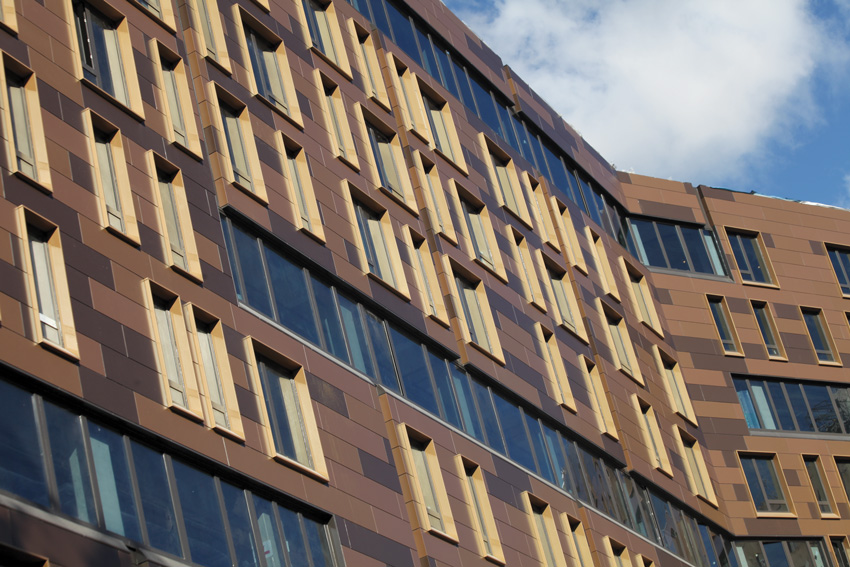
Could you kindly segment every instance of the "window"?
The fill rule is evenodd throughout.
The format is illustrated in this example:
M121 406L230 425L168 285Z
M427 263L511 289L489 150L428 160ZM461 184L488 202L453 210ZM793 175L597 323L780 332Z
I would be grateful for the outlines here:
M629 552L626 547L618 543L606 536L609 546L611 554L611 563L612 567L633 567Z
M835 515L835 509L831 493L824 481L824 474L821 462L817 455L804 455L803 460L821 515L831 516Z
M633 267L621 256L620 263L626 280L629 284L629 288L630 294L635 310L641 321L662 336L661 324L655 307L655 303L650 290L646 277Z
M436 532L457 542L457 534L436 451L435 443L429 438L403 424L398 424L391 442L395 443L393 450L397 457L399 475L406 475L413 501L414 512L412 516L416 518L419 529Z
M588 241L592 243L591 251L598 273L599 278L604 292L616 300L620 301L619 291L615 282L608 257L601 237L586 227L588 237Z
M827 558L827 552L822 539L810 540L793 539L773 541L744 540L734 543L740 565L744 566L773 567L797 566L802 567L823 567L830 564Z
M744 282L772 284L775 280L770 267L766 260L762 238L759 233L741 233L726 229L729 239L741 277Z
M455 314L461 327L460 334L465 342L471 342L503 364L502 352L493 317L487 298L486 288L481 280L473 282L466 273L459 273L460 267L454 269L448 258L444 257L444 267L447 273L447 281L452 282L451 289L454 301L454 308Z
M500 540L490 505L489 498L481 469L478 465L458 455L456 458L459 468L462 472L461 479L465 498L470 511L470 515L479 545L480 555L492 558L503 564L504 558Z
M368 272L372 273L392 286L396 286L396 282L393 267L393 260L387 243L394 239L389 221L389 214L385 211L380 214L373 211L355 200L353 205Z
M850 250L827 245L827 252L831 262L843 296L850 296Z
M304 370L293 362L282 357L267 347L248 337L244 340L249 361L255 361L251 368L252 377L256 385L256 392L261 394L261 417L264 429L266 446L269 454L283 463L326 481L328 473L320 441Z
M671 406L681 415L696 425L696 420L689 394L678 363L655 346L654 351L657 366L659 374L664 378Z
M151 151L147 153L149 167L156 180L155 198L159 211L165 254L165 262L182 273L198 281L202 279L201 267L191 222L182 173L172 165Z
M707 296L709 306L723 350L725 354L741 354L741 347L735 330L732 324L725 298L720 296Z
M841 364L835 354L837 351L825 320L822 309L800 307L805 324L819 363L834 364Z
M563 360L558 342L555 334L538 323L535 323L535 330L541 355L546 365L546 371L554 399L572 411L577 411L567 372Z
M344 49L333 3L322 5L318 0L303 0L303 9L309 35L308 44L346 75L350 77L351 73L348 61Z
M637 412L644 441L648 451L649 461L653 466L672 476L672 471L666 448L663 442L654 410L649 404L639 399L636 395L632 395L633 403Z
M630 339L625 320L601 301L597 297L597 302L605 319L608 339L613 352L615 364L626 374L642 385L644 384L638 365L636 356Z
M221 118L224 129L224 133L228 151L230 156L230 163L234 181L251 190L252 186L252 182L248 164L248 159L242 130L242 126L239 119L241 112L223 102L219 102L220 106Z
M715 505L717 504L716 496L705 462L699 443L695 438L684 431L680 428L676 427L678 434L679 448L683 457L686 475L692 492L702 497L711 503Z
M102 225L136 244L140 241L134 206L127 169L122 136L119 130L87 109L85 113L94 168L95 187L100 197L99 204Z
M165 94L165 110L170 125L173 142L196 153L200 153L200 146L197 133L194 128L194 113L192 109L190 96L186 82L187 80L182 60L178 58L169 58L161 54L159 67L162 89ZM162 54L165 50L155 41L158 50Z
M448 324L448 318L430 247L426 239L414 233L411 228L407 227L406 234L408 247L413 253L414 270L418 277L423 303L423 310L427 313L445 324Z
M17 32L17 18L15 4L14 0L0 0L0 26L16 34Z
M322 218L312 184L312 177L306 151L289 138L278 132L279 137L278 141L283 159L283 170L292 204L295 221L295 225L319 240L324 242L325 237Z
M504 281L506 281L505 267L503 263L487 209L482 203L470 195L453 180L449 181L455 190L456 202L456 210L460 211L463 216L463 223L462 230L469 246L471 247L470 256L482 265L493 272ZM460 194L459 189L465 193Z
M657 221L651 219L629 218L633 238L628 241L630 252L639 258L644 265L659 268L722 276L727 274L713 233L709 230L701 227Z
M846 458L835 457L835 463L846 495L849 501L850 499L850 459Z
M456 284L459 296L461 311L466 322L471 341L480 345L489 350L490 344L487 328L484 321L484 314L480 304L477 289L482 283L475 286L466 279L460 276L456 276Z
M31 71L5 54L0 52L3 62L3 68L0 72L0 104L3 110L2 122L7 151L7 166L9 170L35 182L41 188L50 191L52 187L41 113L36 77Z
M23 247L24 270L27 276L29 299L34 319L35 341L60 353L76 359L79 354L60 234L58 227L20 205L16 210L19 229Z
M451 119L451 115L446 102L438 102L433 98L423 92L422 97L425 112L430 128L432 141L437 151L441 152L445 156L452 161L456 161L454 147L451 138L451 133L453 129L453 124L450 124Z
M323 101L327 128L330 136L331 146L335 155L357 170L359 165L351 132L349 127L348 118L340 90L337 85L327 80L325 76L318 71L316 72L323 87L324 97Z
M599 370L596 364L580 354L579 359L579 366L582 372L588 392L588 396L600 431L614 439L619 439L606 393Z
M850 547L848 549L847 538L841 537L832 537L830 541L835 557L837 563L837 567L850 567Z
M439 173L435 164L420 152L413 150L413 158L416 174L416 178L419 188L419 195L424 202L424 208L427 212L429 224L432 229L446 238L453 244L457 244L457 238L445 192L441 183Z
M554 305L553 313L557 322L587 342L587 335L571 278L569 274L558 267L543 260L544 268L548 277L546 285L550 293L550 303Z
M581 522L576 518L564 514L561 516L563 524L569 527L567 535L568 553L573 559L571 563L571 567L593 567L593 562L587 536L584 527Z
M512 249L516 268L515 269L516 273L519 278L526 300L534 305L544 312L546 311L545 301L537 272L526 239L519 232L508 224L506 231L509 242L513 244Z
M558 239L557 234L550 207L550 201L543 183L534 178L527 172L522 172L521 177L521 181L525 186L531 197L532 213L538 232L544 241L560 253L561 249Z
M526 502L531 518L531 534L535 537L537 553L544 567L567 567L551 507L546 503L534 497L530 493L526 493Z
M379 183L381 187L398 200L409 207L413 201L410 197L411 193L410 181L406 174L406 169L403 155L396 136L386 134L372 124L367 122L366 128Z
M155 355L158 363L163 386L165 405L189 413L192 417L200 418L203 414L199 391L192 365L191 349L180 298L146 280L143 285L151 316L151 324Z
M386 109L390 110L390 104L379 61L374 40L371 33L367 29L362 27L352 18L348 22L354 41L358 64L363 80L363 91Z
M747 455L741 455L740 458L745 477L754 504L758 513L789 513L789 508L784 487L784 481L780 481L780 476L777 470L775 456Z
M217 0L191 0L195 8L194 14L197 18L194 23L196 28L200 28L201 32L200 37L201 41L199 47L201 54L222 67L225 71L230 72L230 63L226 48L226 44Z
M769 358L785 359L785 353L776 328L774 319L769 306L766 302L755 301L751 301L752 308L768 354Z
M81 63L83 78L93 84L138 115L142 114L142 103L136 80L136 71L130 43L128 24L123 16L111 19L85 2L74 0L72 4L74 15L77 39L77 47Z
M478 134L483 153L488 157L485 158L487 166L491 191L500 205L504 207L525 224L531 227L531 220L526 202L513 161L483 134Z
M581 270L584 274L588 274L588 270L582 249L578 240L578 235L571 217L568 206L555 199L555 206L557 206L560 214L556 216L558 226L563 248L568 262L573 266Z

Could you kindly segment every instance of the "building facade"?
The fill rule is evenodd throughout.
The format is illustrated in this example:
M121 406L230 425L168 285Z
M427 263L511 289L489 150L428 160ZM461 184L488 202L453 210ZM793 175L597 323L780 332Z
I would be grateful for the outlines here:
M2 187L0 219L0 565L274 567L536 566L848 567L850 518L850 350L850 211L617 172L439 1L422 0L0 0Z

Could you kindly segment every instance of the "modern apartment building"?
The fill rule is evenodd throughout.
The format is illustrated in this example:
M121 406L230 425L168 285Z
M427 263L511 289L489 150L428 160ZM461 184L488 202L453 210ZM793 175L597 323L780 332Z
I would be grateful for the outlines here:
M432 0L0 0L0 183L0 566L385 567L532 566L557 567L848 567L850 520L850 224L850 211L617 172L443 5Z

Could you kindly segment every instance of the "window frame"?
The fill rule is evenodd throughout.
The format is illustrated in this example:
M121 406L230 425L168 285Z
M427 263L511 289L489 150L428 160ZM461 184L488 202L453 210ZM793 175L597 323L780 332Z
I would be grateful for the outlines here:
M437 154L441 156L463 174L467 175L468 171L461 144L457 132L451 109L450 103L436 91L432 89L420 79L416 78L422 103L422 111L425 117L425 122L430 139L429 147ZM436 126L435 115L439 116L442 124L442 130L445 134L445 139L440 135Z
M536 554L543 567L567 567L566 561L555 520L553 509L549 503L537 497L530 492L524 491L522 499L526 514L529 520L530 529L528 533L533 537ZM548 554L544 547L544 540L548 547ZM546 556L550 556L554 563L550 563Z
M787 360L787 355L770 306L769 302L751 299L750 304L760 332L769 359L783 361ZM772 335L773 344L768 344L768 335ZM776 349L776 354L771 354L771 348ZM760 319L759 312L763 314L764 320Z
M203 275L183 179L182 171L150 149L146 154L147 165L152 184L151 188L153 193L161 235L163 242L165 263L175 271L197 282L203 282ZM161 191L162 176L171 177L169 182L172 192L175 218L177 222L177 229L182 239L185 261L185 267L174 260L174 244L169 234L166 210Z
M306 48L317 55L348 79L352 80L352 73L342 36L341 29L334 4L331 0L304 0L295 2L302 27L302 31ZM329 54L317 45L317 39L313 37L311 21L307 13L307 3L314 4L319 8L324 8L317 10L311 9L311 13L322 12L324 16L330 43L333 53ZM320 41L324 43L324 38Z
M258 398L258 406L261 420L260 427L261 437L264 453L278 462L323 482L329 482L329 474L310 395L304 367L295 361L279 353L256 338L249 335L243 339L248 370L248 382ZM301 419L305 443L310 453L311 466L277 452L270 419L266 397L259 371L260 358L267 359L277 366L290 373L293 381Z
M465 240L465 249L470 259L492 273L503 282L508 281L506 272L487 206L478 198L452 178L449 182L453 202L460 219L460 231ZM479 231L482 241L478 237L472 238L477 233L472 225L471 216L476 216L480 227ZM485 245L490 258L483 258L480 252L481 245Z
M742 284L778 288L778 281L771 262L763 239L762 232L740 229L724 226L726 234L735 264L741 279ZM745 273L751 274L750 278L754 278L754 268L750 266L751 260L743 243L744 239L751 240L756 260L763 264L766 280L762 281L744 278ZM738 249L740 249L743 257L739 258ZM733 241L737 241L738 247L734 246ZM746 263L743 267L741 262Z
M18 233L21 239L21 255L26 281L28 300L33 318L34 342L73 361L79 360L80 354L76 331L59 227L44 217L19 204L15 211ZM53 302L59 319L56 326L60 341L58 342L46 338L42 330L36 272L30 248L30 227L44 233L46 250L48 255L50 281L48 283L51 289Z
M747 489L757 517L795 517L793 498L789 498L790 493L784 474L778 464L778 455L774 453L765 453L738 451L736 452L744 479L744 483ZM771 502L767 497L767 492L765 488L765 481L757 467L753 465L762 495L760 495L768 506L768 510L759 510L753 496L753 491L744 469L744 459L755 461L769 461L772 468L772 479L778 484L772 489L781 493L783 497L781 504L777 499ZM776 506L780 504L785 506L785 510L770 510L769 506Z
M195 114L185 64L181 57L156 39L150 39L149 44L150 57L154 64L154 69L156 85L160 91L163 113L166 118L168 140L176 146L186 151L196 159L202 159L202 151ZM174 65L173 69L167 71L174 74L174 81L176 90L174 94L177 100L179 115L183 122L185 143L179 140L175 126L175 111L167 91L166 70L163 65L164 61ZM166 4L169 0L163 0Z
M546 292L549 304L549 311L553 316L554 321L586 344L590 343L584 319L584 314L576 293L574 277L572 273L559 265L538 249L535 249L535 256L540 272L546 275L543 286ZM572 320L568 320L564 313L565 307L570 312Z
M127 167L127 160L123 144L123 136L120 130L90 109L85 109L83 113L93 170L94 185L98 199L98 207L100 214L100 223L103 228L137 246L141 244L132 190ZM109 220L110 214L106 200L104 184L101 174L103 165L100 161L97 143L104 143L108 145L115 195L121 209L123 229L115 228ZM107 141L100 142L96 139L98 131L112 138Z
M639 367L640 362L636 355L625 318L599 298L596 298L597 307L602 320L605 324L604 330L613 361L618 369L640 385L645 387L645 382ZM617 340L615 340L613 328L617 329ZM622 361L625 356L626 362Z
M479 555L492 563L503 567L506 563L495 519L490 504L490 499L480 465L458 453L455 457L455 462L469 516L472 521L471 529L475 532ZM489 544L490 550L486 549Z
M566 533L567 537L567 549L573 560L570 564L574 567L593 567L594 565L588 537L583 524L581 520L566 513L561 513L561 522L569 531Z
M429 226L435 232L447 240L453 245L457 245L458 241L456 230L444 188L442 183L437 165L418 150L412 150L415 187L415 195L419 197L420 211L425 210Z
M837 244L823 243L837 282L841 297L850 298L850 248ZM842 283L842 275L844 280L847 283ZM841 277L839 274L839 267L841 270Z
M590 251L596 265L598 276L604 292L618 302L621 302L620 293L611 268L611 264L601 235L592 230L589 226L585 225L585 229L588 242L591 244Z
M577 408L570 383L568 373L564 364L559 342L555 333L538 322L534 324L535 336L545 364L547 377L552 394L552 398L572 412L577 414Z
M411 260L413 270L420 293L423 309L429 316L441 324L448 327L450 323L436 267L440 262L434 262L434 255L431 251L428 239L414 232L413 228L406 226L403 232L405 243L414 259Z
M527 240L523 234L510 225L506 225L505 230L507 239L511 247L514 264L517 268L516 275L520 281L524 296L527 302L535 306L543 313L547 312L546 303L537 268L537 263L529 248Z
M2 129L4 136L8 171L47 193L52 193L53 188L42 116L42 108L40 103L36 76L33 71L5 52L0 51L3 67L0 76L0 109L2 109ZM22 170L20 166L15 131L12 118L12 104L9 95L8 77L11 74L21 81L20 87L23 91L26 117L27 135L32 154L32 175Z
M372 100L389 112L392 108L382 72L381 59L378 54L375 37L369 30L361 25L353 18L348 18L348 25L354 46L357 65L363 78L363 89Z
M721 345L721 349L726 356L744 357L743 349L730 313L725 296L706 294L706 299L708 310L712 320L716 335ZM727 339L723 339L723 332L727 331L731 336ZM734 350L730 350L726 348L726 343L731 342ZM719 310L717 313L711 305L717 305Z
M0 28L5 29L14 35L17 35L18 31L16 8L14 0L0 0Z
M678 425L674 425L674 436L684 465L683 469L686 475L690 491L716 508L718 504L717 496L713 486L713 482L706 466L705 457L698 439Z
M682 417L694 425L698 426L697 420L686 384L679 363L656 345L653 345L653 354L656 362L658 373L664 378L665 388L670 406Z
M600 432L618 441L619 437L607 393L608 388L603 380L598 363L583 355L579 355L578 365L582 373L588 392L592 410Z
M442 255L442 259L444 272L451 297L454 315L452 319L456 321L459 328L459 342L463 345L472 345L477 350L494 359L500 364L505 365L504 356L492 312L487 296L487 289L482 280L455 262L446 255ZM473 340L471 324L469 319L467 299L461 297L461 290L458 285L458 277L469 285L469 291L473 293L480 311L479 318L488 344L482 344L477 340ZM467 360L469 358L464 348Z
M812 490L814 496L814 500L818 507L821 518L838 519L840 518L837 505L831 488L826 479L826 475L820 455L806 453L801 456ZM815 487L815 479L809 466L809 463L814 463L815 471L817 475L817 482L819 483L824 494L825 500L821 500L818 495L818 491Z
M655 304L655 300L651 293L651 289L647 282L647 277L621 255L618 260L627 286L628 294L633 306L633 312L637 315L638 319L650 329L663 338L664 334Z
M482 159L487 170L487 179L490 188L490 192L500 206L507 211L524 225L529 228L533 228L531 216L528 209L524 187L520 182L514 160L493 141L482 133L478 133L479 146L482 152ZM504 172L500 177L500 171ZM510 190L510 195L506 192Z
M550 197L548 187L544 178L536 178L527 171L520 171L520 181L528 195L531 206L531 213L537 233L541 236L542 240L558 253L562 254L558 227L553 219L553 215L551 207L554 202Z
M200 53L202 58L212 62L228 75L232 74L231 62L226 47L226 41L223 26L220 15L220 8L217 0L188 0L193 16L191 22L197 44L196 51ZM202 17L201 4L202 1L207 20ZM207 31L209 33L212 46L208 45ZM204 28L204 21L209 22L209 28ZM213 10L209 3L214 4Z
M366 161L372 177L371 183L374 187L394 200L415 216L419 215L406 159L402 148L400 135L382 120L358 103L356 107L357 116L362 138L367 146ZM400 187L393 188L387 173L385 161L388 157L391 160L396 180ZM379 144L384 144L388 147L382 152ZM378 136L384 138L379 141Z
M827 366L841 366L842 362L831 332L823 309L814 307L800 306L800 310L802 321L807 331L806 335L810 340L818 365ZM807 315L816 317L817 329L827 343L828 351L819 350L815 344L807 318ZM822 352L825 356L827 354L832 358L825 360L821 359Z
M552 205L552 210L558 212L554 214L557 226L557 232L561 243L561 247L568 263L572 266L578 269L585 275L589 275L588 269L585 257L578 238L578 232L575 227L570 210L570 207L555 196L553 195L549 198Z
M299 229L322 243L326 240L323 224L323 220L312 182L312 175L306 150L278 129L275 134L278 149L280 153L283 175L289 198L292 204L293 223Z
M673 473L667 447L663 441L655 412L651 405L636 394L632 394L632 404L636 412L639 427L648 455L647 461L656 469L673 478Z

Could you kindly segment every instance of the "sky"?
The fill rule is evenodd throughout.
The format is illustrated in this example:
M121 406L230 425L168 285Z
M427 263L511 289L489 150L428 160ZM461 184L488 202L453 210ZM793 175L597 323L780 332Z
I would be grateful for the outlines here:
M443 0L470 28L556 110L589 143L620 170L662 178L850 208L850 0Z

